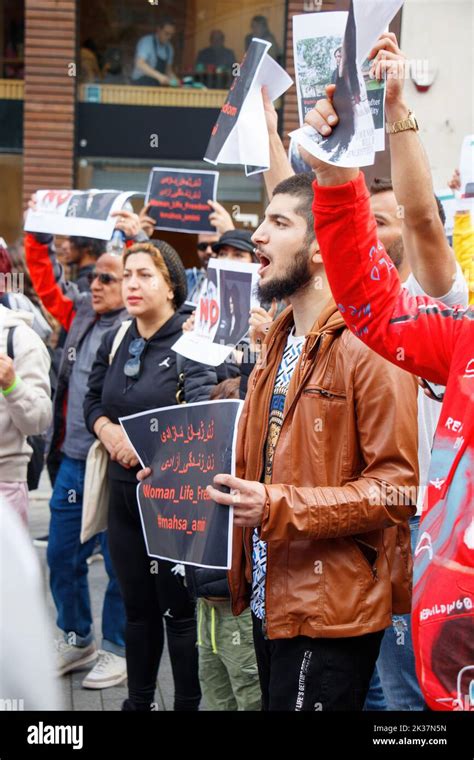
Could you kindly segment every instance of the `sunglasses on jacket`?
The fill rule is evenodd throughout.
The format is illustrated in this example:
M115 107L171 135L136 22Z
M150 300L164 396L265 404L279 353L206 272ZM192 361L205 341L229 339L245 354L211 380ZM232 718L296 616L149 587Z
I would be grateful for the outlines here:
M123 370L126 376L132 379L138 379L141 369L141 357L146 345L146 339L140 338L132 340L129 346L129 352L132 358L128 359L125 364Z

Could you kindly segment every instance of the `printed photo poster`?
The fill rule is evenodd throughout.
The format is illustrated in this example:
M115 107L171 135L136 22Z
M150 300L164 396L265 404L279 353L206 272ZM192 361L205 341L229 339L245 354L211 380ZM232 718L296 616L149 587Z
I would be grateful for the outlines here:
M213 366L218 366L228 358L232 351L248 332L249 313L251 308L258 305L256 294L260 264L243 264L226 260L210 259L207 272L207 286L202 292L196 311L194 330L183 334L171 348L188 359Z
M325 97L325 87L329 84L335 84L334 104L340 121L329 137L325 138L309 126L305 125L289 134L301 146L322 160L344 167L373 165L376 151L383 149L385 144L384 129L384 86L369 77L370 64L366 59L372 46L391 18L402 4L401 0L389 0L385 3L366 0L371 9L370 16L360 10L364 4L359 0L353 0L348 12L316 13L293 17L293 38L300 122L302 125L306 115L319 99Z
M117 219L110 214L121 210L130 197L142 194L131 191L99 190L92 189L87 191L67 190L37 190L36 195L36 211L29 209L25 221L25 231L70 236L80 236L111 240Z
M231 566L233 508L214 503L206 490L217 473L235 474L235 446L237 424L244 402L236 400L222 400L165 407L121 418L120 422L143 467L152 467L152 475L137 485L137 497L148 556L184 564L227 570Z
M292 80L283 68L267 54L272 43L254 37L244 56L217 121L213 128L204 159L213 164L240 164L245 166L247 176L267 170L270 163L268 130L266 125L261 88L266 84L271 101L278 98L292 85Z
M193 234L206 233L215 234L215 228L209 223L209 214L213 211L206 201L216 199L219 174L217 171L206 171L188 170L154 167L151 171L145 201L145 205L149 204L149 215L156 220L157 229Z
M362 64L362 74L367 95L368 103L371 113L375 132L374 137L374 149L376 153L385 150L385 79L380 81L370 77L370 72L371 62L366 58Z

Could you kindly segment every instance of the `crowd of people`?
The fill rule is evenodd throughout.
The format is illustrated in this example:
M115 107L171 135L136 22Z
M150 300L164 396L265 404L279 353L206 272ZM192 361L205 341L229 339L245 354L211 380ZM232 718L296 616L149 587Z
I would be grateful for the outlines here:
M236 229L229 213L216 201L209 216L217 234L198 236L198 266L186 270L177 251L160 237L148 212L118 211L116 226L127 240L120 256L98 240L71 238L57 249L52 235L25 233L24 252L29 298L5 292L0 299L0 495L3 509L14 509L27 526L28 492L45 457L52 488L47 556L50 584L60 635L56 643L58 676L88 668L82 687L104 689L128 681L127 711L152 711L165 628L174 682L174 710L196 711L202 703L214 710L422 710L434 706L418 676L428 665L452 693L457 655L472 660L472 627L450 639L453 667L425 659L412 618L412 560L420 535L420 514L439 500L438 520L455 535L454 526L472 527L472 415L468 365L472 354L470 292L463 270L474 258L474 232L467 212L457 214L454 242L462 267L445 235L443 210L433 191L428 160L413 126L390 135L391 178L374 180L368 191L361 171L328 165L301 151L314 174L294 174L279 135L276 110L263 91L272 162L264 176L269 203L255 233ZM208 490L212 500L234 509L232 565L229 572L159 560L157 572L150 566L137 503L136 481L148 478L119 423L120 417L158 407L226 397L245 400L238 428L235 476L217 474ZM259 265L258 305L247 315L249 351L237 344L230 360L215 368L186 358L181 364L171 346L192 325L211 257ZM97 439L108 452L109 513L107 530L81 544L80 536L87 454ZM102 609L102 641L97 648L88 587L88 562L99 541L108 578ZM385 119L393 125L408 117L402 78L387 78ZM331 86L305 120L323 135L338 127ZM372 66L392 70L404 59L393 34L385 33L371 52ZM158 66L141 40L139 77L172 77L172 56ZM462 594L472 593L473 537L455 558L464 575ZM5 249L0 259L3 275L15 269ZM34 452L45 433L47 451ZM169 50L171 34L159 43Z

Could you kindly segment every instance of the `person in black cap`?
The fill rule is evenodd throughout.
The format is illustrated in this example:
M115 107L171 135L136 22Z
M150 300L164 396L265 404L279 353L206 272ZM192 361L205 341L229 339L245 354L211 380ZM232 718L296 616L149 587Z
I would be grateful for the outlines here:
M234 229L223 233L218 241L212 245L212 249L218 258L225 258L243 263L258 263L254 251L255 247L251 239L252 233L245 230Z
M110 488L108 526L110 554L125 605L126 615L125 639L129 695L123 706L123 710L148 711L153 709L157 674L163 648L165 621L175 687L174 710L197 710L201 696L198 675L195 606L184 583L184 570L177 564L160 560L157 573L151 572L141 525L136 493L137 458L118 422L119 417L155 408L177 404L181 390L173 345L182 333L182 325L187 315L179 310L186 298L187 286L184 267L176 251L164 241L153 241L157 244L139 243L127 249L123 256L123 299L131 320L128 326L110 331L104 336L89 378L89 386L84 405L84 414L87 428L98 437L109 453L108 479Z

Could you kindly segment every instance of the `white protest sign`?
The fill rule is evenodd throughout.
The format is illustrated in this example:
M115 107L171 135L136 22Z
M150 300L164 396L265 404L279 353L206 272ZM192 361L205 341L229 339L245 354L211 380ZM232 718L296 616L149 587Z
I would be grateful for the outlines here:
M25 221L25 231L60 235L88 237L106 240L110 240L117 221L116 217L110 216L113 212L121 210L131 196L140 194L132 191L100 190L91 189L87 191L67 190L37 190L36 195L36 210L29 209Z
M247 175L267 170L269 166L269 141L264 112L261 86L268 85L270 99L274 100L282 95L292 83L292 78L267 54L271 44L264 40L253 38L241 64L239 74L235 78L211 135L204 159L212 164L245 164Z
M294 52L297 74L300 119L302 124L306 114L315 104L318 99L325 97L326 84L336 84L334 103L340 121L329 137L325 138L307 125L290 133L291 137L311 154L330 164L347 167L373 165L376 151L384 148L383 87L370 81L366 66L366 78L370 88L368 93L362 70L362 65L376 40L386 28L387 24L402 4L402 0L387 0L386 4L373 0L354 0L347 14L342 12L307 14L293 17Z
M357 31L357 61L361 66L382 33L387 30L389 24L403 4L403 0L354 0L354 8L355 20Z
M210 259L207 272L207 286L201 294L196 313L195 326L193 332L185 332L171 348L188 359L213 366L217 366L225 361L235 347L247 333L249 328L249 313L251 308L259 305L255 293L260 264L243 264L228 260Z

